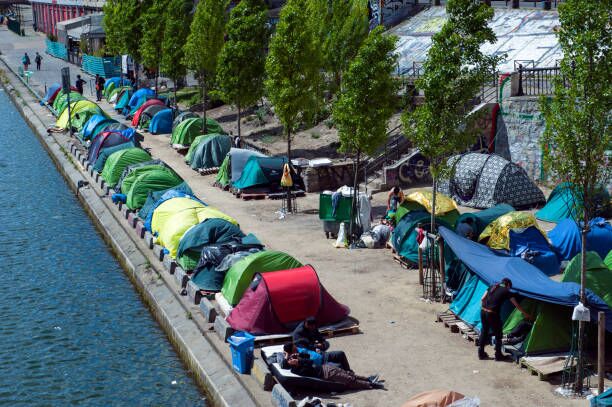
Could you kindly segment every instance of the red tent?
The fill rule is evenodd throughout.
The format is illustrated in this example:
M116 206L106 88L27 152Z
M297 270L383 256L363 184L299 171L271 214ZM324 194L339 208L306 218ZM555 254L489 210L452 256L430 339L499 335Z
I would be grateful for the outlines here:
M260 274L255 276L251 285L244 294L238 305L232 310L227 320L234 329L248 332L254 334L278 334L287 333L298 323L310 316L315 316L319 325L324 325L339 322L348 316L351 311L348 307L337 302L320 283L316 272L312 266L308 265L299 268Z
M137 110L132 119L132 124L133 126L137 126L139 122L139 119L141 114L147 107L155 105L164 105L166 104L162 101L158 99L150 99L143 103L138 110Z

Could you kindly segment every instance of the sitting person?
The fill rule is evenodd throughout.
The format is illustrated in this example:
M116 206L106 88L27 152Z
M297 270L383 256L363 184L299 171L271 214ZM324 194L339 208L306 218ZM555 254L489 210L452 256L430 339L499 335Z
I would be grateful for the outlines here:
M292 334L293 341L300 353L308 353L315 362L320 365L330 363L339 365L342 369L350 371L351 369L344 351L334 351L326 352L330 345L319 332L315 317L309 317L296 327Z
M515 345L520 343L524 341L529 333L530 333L534 323L533 321L527 319L523 319L520 323L518 323L514 329L504 338L502 343L505 345Z
M331 381L345 385L347 389L379 389L384 388L384 384L379 381L379 375L374 375L369 377L359 376L350 371L343 369L332 364L325 363L318 365L311 359L309 353L300 353L295 345L291 343L283 345L284 357L281 363L282 369L289 369L293 373L300 376L313 377Z

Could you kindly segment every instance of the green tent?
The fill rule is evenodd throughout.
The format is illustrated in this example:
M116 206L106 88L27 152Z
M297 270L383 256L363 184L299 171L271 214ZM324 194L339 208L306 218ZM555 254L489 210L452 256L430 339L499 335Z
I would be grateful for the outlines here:
M220 167L215 180L216 184L222 187L225 187L229 185L231 181L231 173L230 164L231 158L228 153L224 159Z
M604 260L604 264L611 270L612 270L612 250L609 251L611 252L609 252Z
M151 156L144 150L139 148L128 148L114 153L109 156L105 164L101 176L109 186L115 186L125 168L130 165L151 160Z
M196 137L201 134L202 130L203 118L190 118L182 122L173 129L171 139L171 144L174 146L185 147L190 146ZM214 120L210 118L207 118L207 132L210 134L214 133L225 134L225 133L219 124Z
M204 139L208 138L212 134L206 134L204 135L200 135L195 138L191 144L187 153L184 160L187 164L191 164L192 159L194 154L197 147Z
M101 150L95 162L93 167L94 171L100 173L105 166L106 162L110 156L116 152L123 150L128 149L134 148L135 146L133 142L127 142L121 144L110 147L104 148Z
M228 271L225 277L221 292L230 305L235 306L240 300L243 294L250 284L255 274L296 268L301 267L301 263L289 255L278 251L262 251L248 256L234 264Z
M231 149L232 141L230 137L226 135L216 134L212 134L199 143L193 155L191 162L191 168L195 170L201 168L205 169L208 168L219 167L230 150Z
M58 117L68 105L68 98L67 94L61 91L56 97L53 104L53 109L58 113ZM70 104L82 100L86 99L79 93L75 91L70 91Z
M288 161L286 157L266 157L250 156L244 168L240 177L233 185L236 189L245 189L255 187L280 187L280 179L281 181L284 166Z
M73 127L80 131L84 126L89 119L95 115L108 116L98 105L93 104L84 109L80 110L79 112L73 115L71 123Z
M143 173L135 179L130 189L127 193L126 202L127 207L131 209L137 209L143 206L147 199L148 193L151 191L155 191L164 190L180 184L184 181L175 173L168 169L153 169Z
M110 95L116 88L117 82L111 81L108 86L105 87L103 91L104 98L108 100Z
M515 210L513 207L507 204L499 204L495 206L481 211L476 212L464 213L460 215L456 222L456 226L464 222L470 217L473 221L474 236L479 236L486 227L486 226L499 217Z
M521 306L529 313L537 316L532 329L524 341L522 349L527 354L569 350L572 330L571 321L572 308L530 299L522 300ZM586 287L595 293L610 306L612 302L612 274L595 252L587 252L587 260ZM580 254L571 259L560 281L580 283L581 258ZM519 323L523 320L523 316L518 310L514 310L504 324L504 333L508 333Z
M149 171L156 170L165 170L167 167L162 163L156 160L150 162L146 162L131 164L127 167L122 174L122 179L120 176L120 188L122 193L127 195L132 186L134 182L140 175Z

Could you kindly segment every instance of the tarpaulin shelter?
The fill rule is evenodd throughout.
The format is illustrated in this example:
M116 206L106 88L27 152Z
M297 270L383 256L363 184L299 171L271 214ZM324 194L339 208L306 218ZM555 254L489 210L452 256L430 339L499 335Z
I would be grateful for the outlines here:
M280 189L280 181L282 177L284 164L288 162L287 157L265 157L251 156L244 167L239 179L232 184L234 188L242 190L255 187L260 188L264 188L271 190ZM294 181L298 179L296 174L294 179L292 174Z
M499 282L504 278L509 278L512 282L512 290L520 295L537 300L569 307L577 305L580 298L580 285L570 282L557 282L549 278L536 267L520 258L498 253L483 245L462 237L442 225L438 230L445 243L462 262L488 286ZM612 332L612 313L606 303L588 288L586 292L587 302L592 310L591 317L596 320L598 311L606 312L606 328Z
M116 152L127 149L136 148L135 144L131 141L114 146L103 148L101 149L95 162L93 165L93 171L100 173L103 169L109 157Z
M232 142L231 138L227 135L215 134L211 134L199 143L193 154L190 165L192 169L220 167L225 157L231 148Z
M255 274L302 267L301 263L288 254L276 251L262 251L246 257L234 264L228 271L225 277L221 293L231 306L235 306L240 300L250 284Z
M68 95L61 88L56 95L53 101L53 108L57 113L58 115L62 113L64 109L68 106ZM71 90L69 94L70 98L70 102L73 103L80 100L85 100L85 97L79 93L76 89L71 88Z
M189 147L195 138L202 133L202 129L203 119L198 117L199 118L189 118L181 122L173 129L171 139L171 145L175 148L185 148ZM212 133L225 134L224 130L221 127L216 121L210 118L207 118L207 133Z
M188 229L208 219L216 218L225 220L237 226L237 221L214 207L202 205L195 201L187 199L188 203L191 207L172 212L161 226L157 226L156 212L166 209L164 207L173 205L175 200L184 200L187 198L175 198L165 202L156 209L153 216L152 227L154 231L158 230L158 243L166 248L173 258L177 258L177 253L181 239Z
M151 225L154 212L160 205L170 199L180 197L184 197L192 199L206 206L205 203L193 195L193 192L187 183L183 181L183 183L165 190L155 191L148 192L147 200L139 212L139 216L144 222L144 226L146 230L150 231L152 230Z
M151 160L151 156L144 150L140 148L130 148L118 151L110 155L107 159L101 174L102 177L109 186L114 187L118 181L126 167L133 164L144 162Z
M236 148L231 148L220 167L216 180L218 184L224 187L230 185L230 183L235 182L239 179L248 160L252 156L261 157L265 157L265 155L256 151Z
M151 121L154 116L159 112L168 109L165 105L152 105L142 110L137 125L140 128L144 129L148 129Z
M318 324L325 325L339 322L347 318L351 310L346 306L336 301L321 284L316 272L312 266L308 265L294 269L282 270L271 273L265 273L256 275L237 306L230 313L227 320L230 326L236 330L248 332L252 334L278 334L287 333L307 317L314 316Z
M498 204L496 206L476 212L462 213L456 221L456 227L458 227L460 223L466 222L470 217L473 221L472 226L475 236L479 236L489 224L499 217L515 210L513 207L507 204Z
M561 260L570 260L577 254L581 252L582 244L581 231L577 223L571 219L565 219L557 224L555 228L548 233L549 238L553 247ZM600 257L604 258L612 248L612 226L602 218L595 218L589 222L589 230L586 237L587 243L587 251L596 251Z
M529 177L523 168L495 154L469 153L452 157L448 161L451 168L450 179L442 180L439 185L438 190L447 195L461 205L476 208L489 208L501 203L506 203L518 209L529 208L545 203L545 198L542 192Z
M130 100L132 96L133 92L132 88L126 88L122 90L117 94L116 102L114 106L115 110L120 112L127 108Z
M120 132L112 131L108 131L100 134L93 139L88 151L88 161L93 164L97 159L99 155L101 149L114 146L132 141L133 140Z
M523 229L532 226L539 229L543 236L547 236L545 232L541 230L533 214L526 212L513 211L505 214L499 217L489 224L479 236L478 241L485 243L490 247L496 249L509 249L509 234L511 229Z
M560 273L560 263L556 254L546 238L537 228L531 226L524 229L513 229L509 231L509 253L511 256L520 257L537 267L545 274L549 276L555 275Z
M105 126L112 123L118 123L117 121L104 115L96 114L91 117L85 124L81 132L80 139L83 141L90 140Z
M129 209L138 209L144 204L150 191L162 190L170 188L183 182L183 180L173 171L167 168L157 168L141 173L131 184L131 188L125 192L122 188L122 192L126 194L126 204Z
M408 213L412 211L426 211L431 214L433 206L433 195L431 191L423 190L419 190L413 192L406 196L404 202L398 206L395 215L395 221L398 222ZM457 205L453 200L443 194L439 193L436 196L436 217L440 216L449 225L454 227L456 220L459 216Z
M165 104L162 100L158 99L147 99L136 111L132 119L131 123L134 127L139 125L140 117L143 111L148 107L157 105L160 106L165 106Z
M48 103L52 104L54 100L51 100L59 91L62 87L62 85L58 83L54 83L49 86L42 100L43 103Z
M206 245L214 243L225 243L234 240L240 240L245 236L238 226L224 219L216 218L212 218L203 221L187 230L184 235L180 238L179 245L177 252L177 261L184 270L192 270L197 266L202 248Z
M172 132L172 123L174 111L175 110L168 108L159 111L154 115L153 115L149 123L148 129L151 134L164 134Z
M173 130L182 122L188 119L193 118L199 118L199 117L196 113L189 111L184 111L186 112L181 112L174 118L172 126L172 130Z
M205 139L211 136L213 134L202 134L194 138L186 154L184 159L187 164L191 164L192 159L198 145Z
M155 95L154 91L148 88L142 88L135 91L130 98L128 103L126 107L123 111L128 120L147 100Z

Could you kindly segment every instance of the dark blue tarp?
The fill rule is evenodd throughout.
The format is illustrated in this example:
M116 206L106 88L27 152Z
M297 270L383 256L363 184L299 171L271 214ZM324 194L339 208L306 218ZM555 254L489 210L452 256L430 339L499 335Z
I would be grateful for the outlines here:
M173 113L173 109L168 108L160 111L154 115L149 124L149 132L153 134L159 134L172 133Z
M555 253L548 243L546 239L538 229L533 226L522 230L518 229L513 229L509 231L509 239L510 255L516 257L520 257L539 268L543 272L549 276L555 275L560 273L560 263Z
M580 286L575 283L562 283L552 280L536 267L520 258L494 252L488 247L461 237L446 227L442 226L438 229L446 244L461 261L487 285L491 285L499 282L506 277L512 280L512 289L521 295L538 300L570 307L577 305L580 297ZM607 304L591 291L586 289L587 304L591 309L591 318L597 320L597 311L604 311L606 315L606 326L608 331L612 331L612 313Z
M581 251L582 246L581 233L580 229L575 221L571 219L566 219L558 223L559 224L547 234L555 251L561 260L570 260ZM603 260L612 248L612 226L602 218L595 218L589 222L590 226L590 230L587 234L587 251L595 251Z

